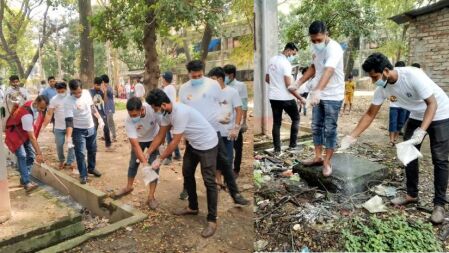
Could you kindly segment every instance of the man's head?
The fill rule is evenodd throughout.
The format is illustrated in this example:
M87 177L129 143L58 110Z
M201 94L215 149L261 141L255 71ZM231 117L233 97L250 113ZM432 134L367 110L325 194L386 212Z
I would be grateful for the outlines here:
M328 43L328 33L326 25L323 21L315 20L309 27L309 36L314 48L316 51L320 51L324 49L326 46L327 41Z
M64 95L66 92L67 88L67 84L64 82L59 82L57 83L56 83L55 87L58 94Z
M394 66L395 67L405 67L406 65L404 61L397 61Z
M225 78L225 83L228 84L232 82L236 77L236 73L237 71L236 66L231 64L226 64L223 69L225 73L226 77Z
M210 78L217 81L220 85L224 85L225 83L225 73L223 69L224 68L219 67L215 67L209 71L208 76Z
M133 120L133 122L138 120L142 115L144 112L144 110L141 99L136 97L131 97L127 102L126 107L129 115Z
M103 74L101 77L103 83L107 85L108 83L109 85L110 80L108 76L109 75Z
M285 46L283 52L283 53L287 58L292 59L291 57L295 56L298 50L298 49L294 43L292 42L288 42Z
M381 86L385 87L387 83L390 76L392 69L393 71L393 66L390 62L386 56L380 53L373 53L368 57L362 65L362 69L366 72L368 73L372 80L376 85L381 87Z
M202 61L198 60L192 60L194 61L190 61L186 66L186 68L188 72L189 77L192 83L192 85L197 85L202 83L202 79L204 74L204 65ZM198 81L193 81L196 80Z
M54 76L52 76L48 77L48 83L50 87L54 88L56 83L56 80Z
M348 76L348 80L351 81L353 80L353 75L351 74L349 75Z
M418 63L415 63L411 64L412 67L421 68L420 64Z
M48 97L44 95L40 95L34 100L33 105L33 107L37 109L40 112L45 112L49 103Z
M166 113L164 112L171 113L172 111L172 105L169 98L163 90L159 89L153 89L148 95L146 98L146 102L152 107L155 112L160 113Z
M169 71L167 71L163 73L162 78L162 83L164 87L170 84L171 82L172 84L173 78L173 73Z
M18 76L16 75L12 75L9 77L10 85L14 88L18 88L20 84L20 81Z
M103 80L101 77L95 77L94 80L94 89L98 91L99 89L100 91L101 87Z
M80 98L82 94L82 84L80 80L78 79L73 79L69 81L69 88L72 96L74 96L76 98Z

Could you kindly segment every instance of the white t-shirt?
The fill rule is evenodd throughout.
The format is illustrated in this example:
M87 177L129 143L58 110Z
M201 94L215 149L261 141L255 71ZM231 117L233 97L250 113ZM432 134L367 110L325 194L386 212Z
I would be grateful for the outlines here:
M141 98L145 96L145 89L143 85L144 84L138 83L135 86L135 96L139 98Z
M231 121L227 124L221 124L221 128L220 132L222 137L224 137L228 136L230 130L232 130L235 125L236 117L236 115L235 108L243 106L239 95L237 90L232 87L227 86L222 90L223 96L223 100L221 104L222 112L223 117L229 117Z
M194 149L201 150L208 150L217 146L218 142L218 137L216 131L202 115L198 111L191 107L184 104L178 103L174 103L173 108L171 113L164 116L162 118L161 126L167 126L171 125L173 134L183 134L185 138L188 142Z
M400 107L410 111L410 118L417 120L423 120L424 114L427 106L424 100L428 98L432 95L434 95L436 99L438 107L433 121L441 120L449 118L449 99L445 92L424 73L421 69L412 67L403 67L394 69L398 72L398 79L394 85L387 84L386 88L378 87L375 92L372 103L375 105L381 105L385 99L391 96L395 96L397 100L395 104Z
M176 89L174 85L172 84L170 84L166 86L163 89L163 90L169 98L172 103L175 103L176 101Z
M133 123L131 118L128 116L125 122L125 126L126 132L128 137L132 139L138 139L139 142L148 142L152 141L159 131L159 127L161 119L160 116L155 113L151 106L144 101L143 106L145 110L145 116L137 123Z
M130 84L126 84L125 87L125 91L126 93L130 93L131 89L131 85Z
M325 49L319 52L314 52L315 57L314 57L313 61L315 68L316 73L315 76L318 77L317 82L318 84L320 79L324 72L325 68L330 67L334 68L334 72L325 88L321 93L321 100L333 100L338 101L344 99L345 84L344 79L343 56L343 51L339 43L331 39L330 39Z
M55 123L54 125L55 129L64 130L66 129L65 116L65 108L64 110L65 104L65 100L68 96L60 97L59 95L55 95L50 101L48 108L54 110L54 115Z
M35 119L33 115L31 114L27 114L23 116L22 115L21 121L22 125L22 129L28 132L34 131L34 119Z
M65 118L72 117L73 119L73 127L80 129L88 129L94 127L93 116L92 117L91 106L93 105L93 101L91 96L88 90L83 89L81 97L77 99L73 96L67 96L65 100L65 104L64 108Z
M5 95L6 100L9 100L8 96L17 92L18 90L23 98L23 102L29 100L29 97L27 89L23 87L19 87L18 89L12 88L14 87L10 87L6 90Z
M235 79L233 81L228 84L228 86L229 86L236 89L237 90L239 95L241 99L246 99L248 98L248 94L246 84L243 82L239 81Z
M184 83L180 88L179 92L179 96L180 102L185 104L193 108L202 114L205 119L212 125L216 132L220 131L220 125L219 120L221 115L221 111L220 104L223 100L221 88L217 81L204 76L204 84L197 86L192 86L191 81Z
M294 99L293 95L289 92L285 84L284 76L291 78L292 74L292 67L286 56L282 54L275 56L270 59L269 64L267 71L269 75L270 80L269 87L268 92L269 90L269 100L290 100Z

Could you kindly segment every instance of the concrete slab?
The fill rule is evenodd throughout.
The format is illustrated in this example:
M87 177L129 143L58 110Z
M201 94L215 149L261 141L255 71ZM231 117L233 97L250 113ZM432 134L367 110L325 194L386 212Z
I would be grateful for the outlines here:
M338 153L334 155L332 160L333 174L329 177L324 177L322 174L322 166L305 167L301 163L294 166L293 171L299 174L301 178L305 180L310 185L319 187L324 190L332 192L342 192L346 194L352 194L366 190L370 183L382 180L388 177L388 168L376 162L373 162L363 158L357 157L351 154Z

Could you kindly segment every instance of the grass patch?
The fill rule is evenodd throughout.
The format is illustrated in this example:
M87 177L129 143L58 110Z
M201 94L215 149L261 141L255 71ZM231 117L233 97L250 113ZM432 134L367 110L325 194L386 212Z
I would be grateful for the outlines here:
M115 101L115 107L117 111L124 110L126 110L126 102L119 101Z

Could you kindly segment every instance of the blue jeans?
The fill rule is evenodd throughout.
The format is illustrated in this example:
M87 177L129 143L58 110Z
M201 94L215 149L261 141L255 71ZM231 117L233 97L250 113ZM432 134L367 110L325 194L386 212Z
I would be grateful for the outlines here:
M93 171L96 167L96 153L97 149L96 138L96 131L94 127L87 129L82 129L74 128L73 130L72 137L74 146L77 165L81 178L87 177L87 171ZM86 165L84 149L86 146L87 152L87 170Z
M65 129L54 129L54 132L56 145L58 160L61 163L63 163L65 159L64 152L65 137L66 131ZM73 147L68 150L66 164L70 164L69 165L73 163L75 159L75 152Z
M408 111L402 108L396 107L390 107L389 114L389 132L400 132L404 125L406 120L408 119Z
M21 184L26 185L30 182L29 178L34 161L35 157L35 152L30 141L28 140L18 148L15 153L17 160L18 169L21 175L20 182Z
M312 132L314 145L324 145L328 149L335 149L337 142L337 124L339 112L343 101L321 100L319 104L313 107L312 116Z
M233 161L234 153L233 155L234 149L233 151L234 141L228 140L228 138L226 137L222 137L222 139L226 149L227 158L230 164L233 165Z
M168 131L166 135L166 139L167 145L172 141L172 137L170 131ZM175 157L181 157L180 151L178 146L177 146L174 152L175 153ZM171 159L172 157L172 155L169 155L171 156L167 157Z
M131 154L129 164L128 173L128 177L131 178L135 178L135 177L137 174L138 168L140 163L137 162L137 157L133 149L131 147ZM158 150L157 150L150 154L148 161L147 161L150 166L152 162L157 158L159 154ZM150 142L139 142L140 147L144 152L145 148L149 148L151 144L151 140ZM159 174L159 169L155 171Z

